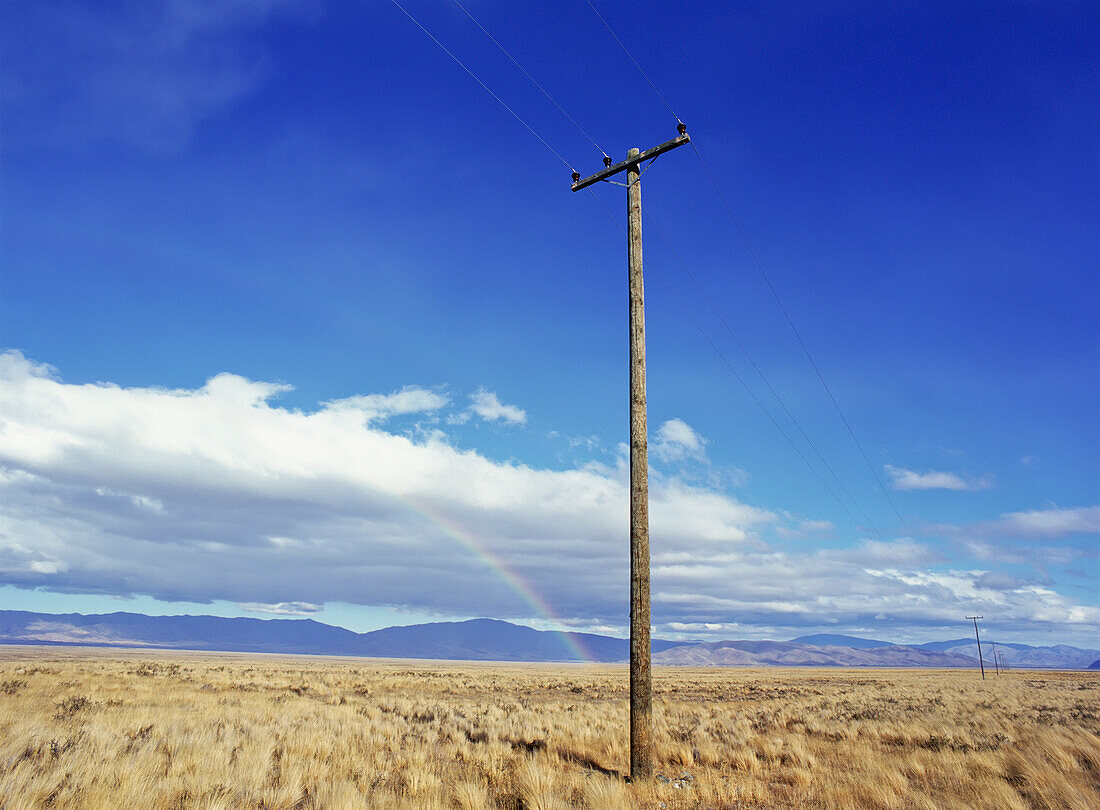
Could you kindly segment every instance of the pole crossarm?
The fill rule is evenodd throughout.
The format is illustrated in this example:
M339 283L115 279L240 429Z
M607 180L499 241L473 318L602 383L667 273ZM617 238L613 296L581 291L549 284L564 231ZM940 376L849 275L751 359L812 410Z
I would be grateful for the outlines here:
M628 158L584 179L575 179L571 186L571 190L576 192L596 183L607 179L631 167L658 156L690 142L690 137L685 130L675 138L643 152L636 156Z

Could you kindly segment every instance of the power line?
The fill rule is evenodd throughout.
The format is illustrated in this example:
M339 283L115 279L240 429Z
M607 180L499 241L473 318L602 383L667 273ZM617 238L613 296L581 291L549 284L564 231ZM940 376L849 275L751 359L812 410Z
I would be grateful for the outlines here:
M784 317L806 356L810 364L871 473L894 513L910 539L914 539L911 531L876 471L850 423L832 392L795 324L742 228L726 198L693 140L692 146L707 176L710 180L736 229Z
M693 140L692 145L699 160L720 198L736 228L790 327L848 432L858 449L874 479L909 538L914 539L912 533L875 469L852 427L828 385L801 335L796 328L792 319L743 231L732 210ZM670 113L680 121L679 117L624 44L590 0L586 0L587 3L628 57Z
M600 20L611 35L620 46L624 52L672 115L675 117L678 123L682 123L680 118L668 103L656 86L648 76L634 57L590 0L585 1Z
M407 10L396 0L390 1L399 9L437 45L485 90L507 111L514 117L526 128L564 164L573 172L575 171L572 165L559 153L529 124L510 107L483 81L479 77L445 46Z
M600 153L607 157L607 153L555 99L548 92L512 55L471 13L459 0L453 1L501 51L534 85L581 133L586 139L590 141Z
M710 308L718 318L729 335L769 391L833 479L864 519L867 526L885 542L885 536L874 524L828 462L767 378L711 299L679 253L673 246L652 215L647 213L647 218L689 277Z
M696 155L775 300L872 475L910 539L914 536L883 483L830 388L761 263L697 146L692 142ZM390 0L442 50L533 135L573 173L574 167L556 150L524 119L507 104L397 0ZM857 526L861 525L797 447L683 305L659 273L658 278L723 360L742 385L767 415ZM867 516L783 402L704 292L704 296L769 389L823 464L863 516ZM484 27L459 1L455 0L456 4L593 145L606 157L606 153L576 121ZM672 115L680 122L679 117L641 66L590 0L586 0L589 6ZM672 248L660 228L654 223L665 242ZM696 278L688 271L694 283L703 292ZM873 530L882 537L882 533L872 525Z
M661 274L651 267L650 271L655 275L675 302L723 362L729 371L754 402L763 412L825 489L858 528L863 528L859 521L847 506L837 495L764 404L760 400L698 321L681 301ZM618 222L600 199L589 188L589 192L611 220L618 228Z

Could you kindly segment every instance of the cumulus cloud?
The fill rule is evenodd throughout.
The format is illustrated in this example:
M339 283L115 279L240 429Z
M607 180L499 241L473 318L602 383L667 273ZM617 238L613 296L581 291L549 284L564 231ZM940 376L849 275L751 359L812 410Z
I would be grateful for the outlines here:
M333 600L446 615L482 615L529 620L550 611L577 627L626 626L628 477L625 461L558 470L490 459L437 430L412 437L387 431L384 415L436 410L439 395L422 388L324 403L311 412L279 406L277 398L287 387L220 373L198 389L125 388L111 383L68 384L48 367L11 352L0 354L0 574L7 584L58 591L132 595L198 602L225 600L267 610L301 610ZM659 632L672 626L745 628L776 635L829 622L859 626L881 615L905 627L953 625L968 610L985 608L1005 620L1064 631L1096 626L1100 612L1047 588L979 588L982 569L922 571L923 566L948 563L913 541L805 551L778 551L771 542L777 530L811 520L741 502L722 491L660 475L651 486L654 616ZM1010 521L1035 526L1035 519L1009 515Z
M509 424L525 424L527 419L526 412L518 407L501 403L496 393L480 388L470 395L471 403L468 410L482 419L489 422L500 421Z
M699 460L705 459L705 450L706 440L684 421L678 418L674 418L664 422L656 431L655 440L650 447L652 453L655 458L668 462L692 458Z
M303 602L257 603L246 603L237 603L239 608L248 612L290 616L306 616L318 613L323 606L311 603Z
M893 489L905 491L942 489L956 491L974 491L992 488L992 480L988 475L978 479L967 480L955 473L942 471L919 472L889 465L885 465L885 470L892 480Z

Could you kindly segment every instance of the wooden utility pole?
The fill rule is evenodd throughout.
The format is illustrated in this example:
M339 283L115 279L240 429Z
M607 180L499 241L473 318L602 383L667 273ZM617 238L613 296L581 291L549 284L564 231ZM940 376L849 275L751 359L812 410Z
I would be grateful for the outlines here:
M994 661L995 667L995 672L999 677L1000 673L1000 668L998 660L996 647L995 642L991 642L992 648L992 656Z
M630 424L630 707L631 779L649 779L652 775L650 550L649 545L647 416L644 295L642 249L640 165L632 164L627 168L628 261L630 368L629 378ZM629 157L637 157L641 151L636 148L629 150Z
M601 181L614 182L609 179L625 170L627 180L628 256L630 463L630 773L632 781L648 780L653 774L652 736L651 623L648 500L648 473L644 294L642 248L641 185L642 163L689 142L685 124L679 123L677 137L644 152L636 148L630 149L626 160L614 165L610 157L605 157L605 169L582 180L578 172L573 174L571 189L575 192Z
M978 630L977 621L985 617L980 615L978 616L965 617L973 620L978 651L979 662L983 681L985 679L984 668L984 662L982 656L980 641Z

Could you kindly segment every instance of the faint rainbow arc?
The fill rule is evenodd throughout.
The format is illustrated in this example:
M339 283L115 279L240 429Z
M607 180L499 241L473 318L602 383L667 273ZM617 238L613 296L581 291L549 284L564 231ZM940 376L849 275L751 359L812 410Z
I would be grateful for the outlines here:
M411 498L393 496L396 501L430 525L471 552L499 579L503 582L537 613L552 623L563 627L563 622L555 613L549 604L538 592L516 573L497 555L492 552L460 526L428 508ZM591 663L595 661L574 638L569 632L559 630L559 635L567 647L582 661Z

